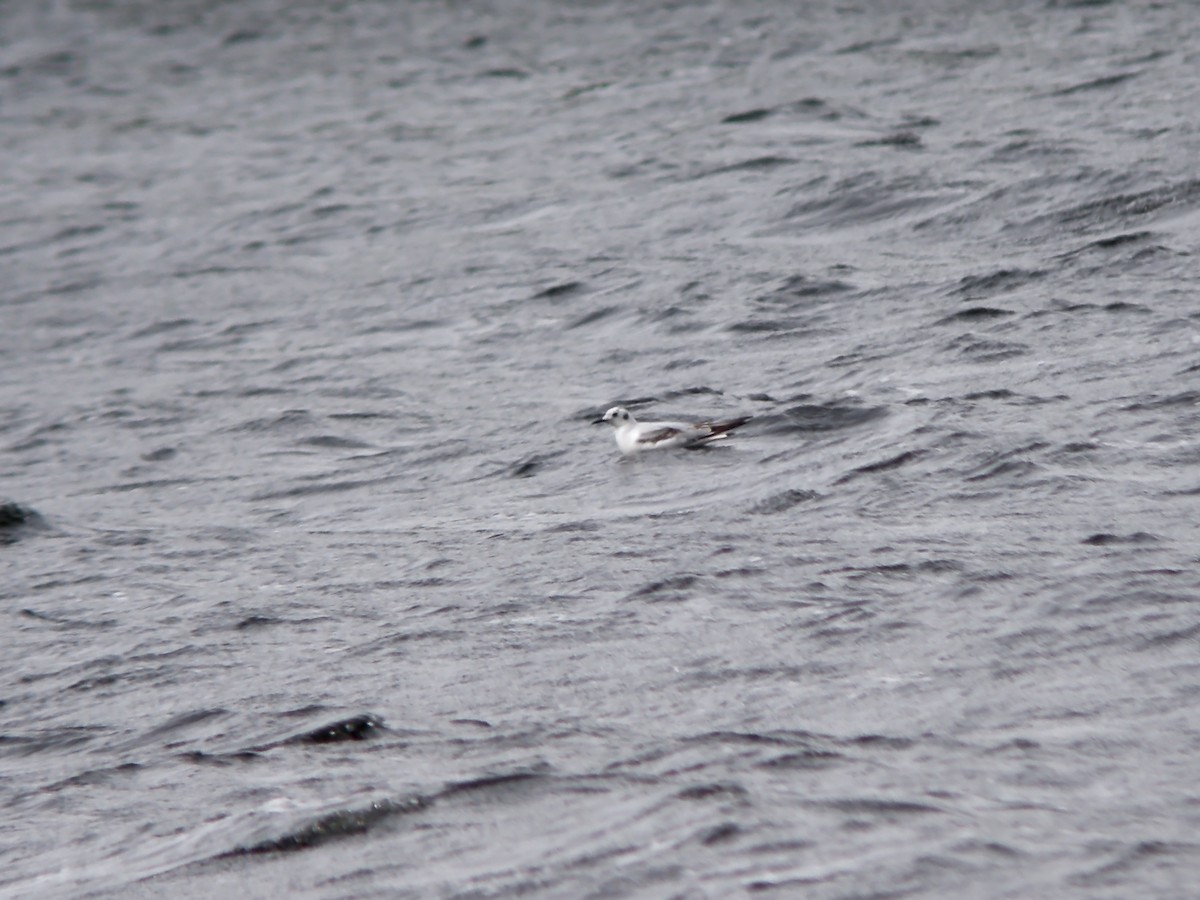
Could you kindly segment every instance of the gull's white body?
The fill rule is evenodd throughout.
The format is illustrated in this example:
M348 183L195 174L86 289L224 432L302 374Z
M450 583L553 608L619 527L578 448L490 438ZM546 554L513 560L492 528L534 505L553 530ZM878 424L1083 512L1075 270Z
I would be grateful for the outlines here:
M678 422L640 422L623 407L611 407L598 422L608 422L614 426L616 443L623 454L630 455L651 449L660 449L676 447L697 448L716 440L725 438L731 430L745 423L751 417L744 417L727 421L690 423Z

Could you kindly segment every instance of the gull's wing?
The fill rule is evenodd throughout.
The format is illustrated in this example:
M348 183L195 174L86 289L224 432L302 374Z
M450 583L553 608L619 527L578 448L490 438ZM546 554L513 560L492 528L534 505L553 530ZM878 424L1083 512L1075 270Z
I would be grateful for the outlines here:
M721 435L750 421L751 415L734 419L717 422L711 422L696 426L698 428L704 428L713 436Z
M716 422L701 422L693 424L678 422L664 422L640 423L636 444L645 447L651 447L660 445L669 446L699 447L711 441L726 437L728 432L746 423L751 417L746 417Z
M652 445L678 436L684 433L681 428L671 425L665 425L665 426L653 428L638 436L637 443Z
M696 424L689 429L684 444L689 448L700 448L711 442L728 437L731 431L747 422L753 417L747 416L734 419L716 422L704 422Z

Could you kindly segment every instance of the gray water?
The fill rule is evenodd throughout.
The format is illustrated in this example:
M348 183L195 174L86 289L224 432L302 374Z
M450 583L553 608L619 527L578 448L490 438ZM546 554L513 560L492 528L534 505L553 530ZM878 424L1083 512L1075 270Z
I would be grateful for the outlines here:
M0 6L0 493L0 803L0 895L7 897L906 897L1193 897L1200 872L1200 449L1200 317L1194 256L1200 231L1200 20L1191 4L1060 2L759 3L151 2L14 0ZM722 446L625 458L592 418L618 401L646 417L755 416Z

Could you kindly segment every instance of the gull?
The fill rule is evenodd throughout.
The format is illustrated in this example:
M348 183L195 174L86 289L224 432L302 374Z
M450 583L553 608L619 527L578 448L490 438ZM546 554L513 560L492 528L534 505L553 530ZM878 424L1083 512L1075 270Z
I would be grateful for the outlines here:
M677 447L692 449L705 446L713 441L727 437L729 432L749 421L753 417L748 416L722 421L704 421L695 423L673 422L639 422L625 407L613 406L601 417L593 421L593 425L609 422L616 429L615 436L618 447L623 454L631 455L644 450Z

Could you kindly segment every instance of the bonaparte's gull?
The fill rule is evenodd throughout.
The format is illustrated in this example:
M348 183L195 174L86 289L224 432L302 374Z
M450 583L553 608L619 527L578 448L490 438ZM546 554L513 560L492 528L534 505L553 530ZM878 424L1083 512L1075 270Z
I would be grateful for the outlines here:
M593 425L607 422L614 425L616 442L621 452L628 455L645 450L674 447L697 448L719 439L727 437L729 432L750 420L750 416L721 421L706 421L694 423L672 422L638 422L634 416L623 407L616 406L611 408L601 417L593 421Z

